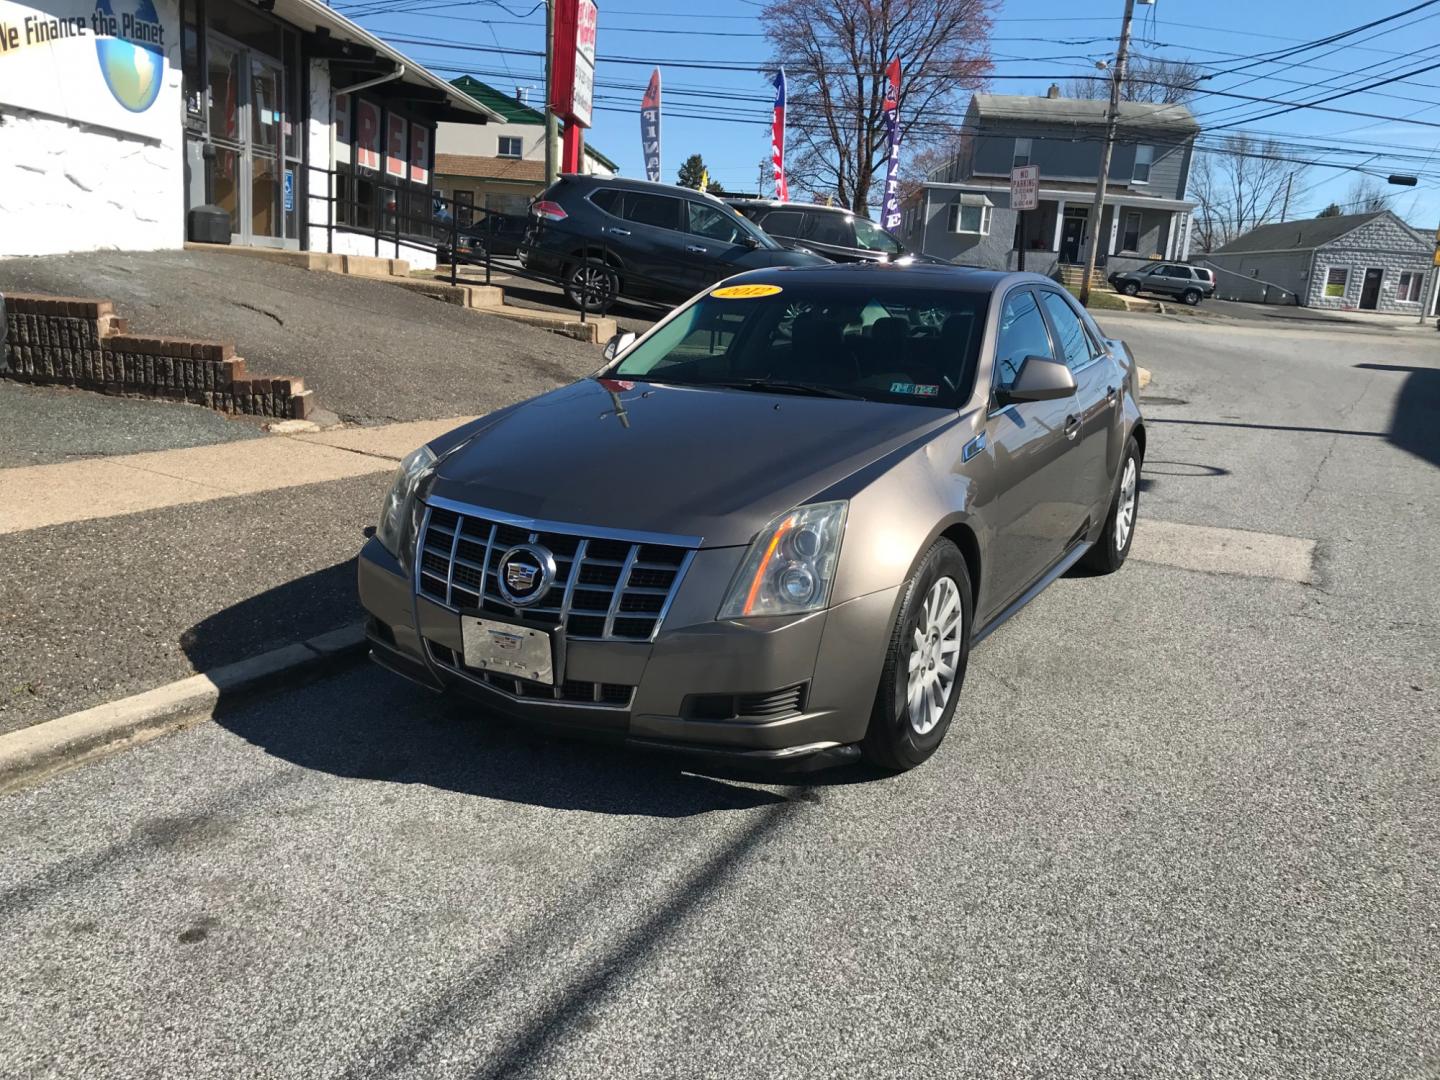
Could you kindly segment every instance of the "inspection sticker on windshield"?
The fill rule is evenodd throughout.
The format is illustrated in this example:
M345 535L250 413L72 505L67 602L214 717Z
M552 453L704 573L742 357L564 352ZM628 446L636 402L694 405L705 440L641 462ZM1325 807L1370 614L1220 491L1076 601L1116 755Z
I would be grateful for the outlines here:
M714 290L709 296L721 299L742 299L757 298L775 295L782 292L782 287L772 284L749 284L724 287Z
M891 394L898 394L918 396L938 396L939 386L930 384L917 384L905 382L892 382L890 389Z

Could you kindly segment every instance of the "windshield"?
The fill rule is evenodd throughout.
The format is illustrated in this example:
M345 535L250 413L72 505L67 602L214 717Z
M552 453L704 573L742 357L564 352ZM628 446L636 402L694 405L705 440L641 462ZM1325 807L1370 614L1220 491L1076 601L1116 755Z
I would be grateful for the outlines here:
M902 247L895 238L868 219L858 216L853 220L858 248L898 255Z
M606 376L691 386L719 386L764 392L798 393L955 408L969 398L989 297L989 292L946 292L889 287L780 285L722 286L684 309L605 372Z

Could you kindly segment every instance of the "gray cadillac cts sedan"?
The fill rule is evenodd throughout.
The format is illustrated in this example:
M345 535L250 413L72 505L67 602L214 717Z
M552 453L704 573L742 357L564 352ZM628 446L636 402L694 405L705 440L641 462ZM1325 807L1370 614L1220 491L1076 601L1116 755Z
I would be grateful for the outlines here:
M825 761L859 752L885 769L912 768L934 753L955 717L970 648L1078 561L1104 573L1122 565L1133 541L1145 439L1134 359L1048 278L949 267L861 265L753 271L720 283L676 310L636 341L617 339L598 374L475 420L407 456L358 563L373 658L433 690L457 692L527 720L652 746L756 759Z

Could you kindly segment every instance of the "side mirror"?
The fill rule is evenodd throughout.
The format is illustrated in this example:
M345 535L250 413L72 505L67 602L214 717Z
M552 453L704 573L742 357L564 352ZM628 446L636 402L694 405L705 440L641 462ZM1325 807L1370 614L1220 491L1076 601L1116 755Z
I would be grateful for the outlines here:
M997 390L996 395L997 402L1002 405L1024 402L1035 402L1062 399L1073 395L1076 390L1076 383L1072 373L1065 363L1046 357L1031 355L1023 361L1013 385L1007 389Z
M624 331L614 335L605 345L603 351L603 356L606 361L612 361L637 339L637 335L630 331Z
M742 241L743 245L751 250L759 249L760 242L755 236L748 234L744 234Z

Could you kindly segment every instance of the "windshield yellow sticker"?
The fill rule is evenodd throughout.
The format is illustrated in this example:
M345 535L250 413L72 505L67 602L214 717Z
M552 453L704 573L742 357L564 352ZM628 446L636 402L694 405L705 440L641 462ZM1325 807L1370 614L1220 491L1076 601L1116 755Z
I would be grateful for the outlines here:
M714 290L709 296L721 299L744 299L757 298L775 295L782 292L782 287L772 284L749 284L724 287Z

